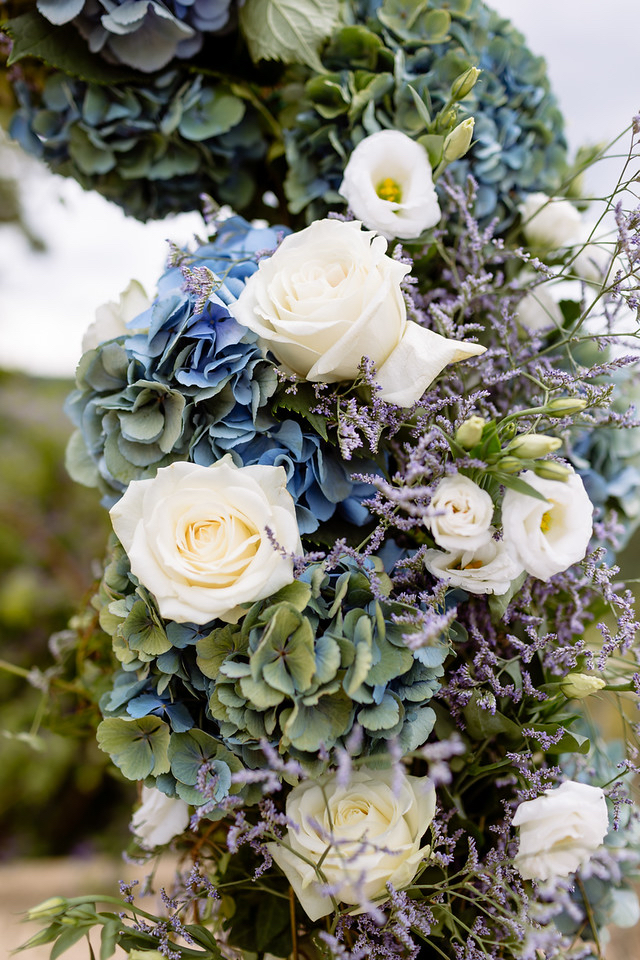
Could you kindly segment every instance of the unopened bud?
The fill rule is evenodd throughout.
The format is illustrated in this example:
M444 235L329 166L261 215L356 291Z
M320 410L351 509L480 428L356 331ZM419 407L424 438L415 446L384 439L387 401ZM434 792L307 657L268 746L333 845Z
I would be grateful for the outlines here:
M450 132L445 140L443 148L443 162L450 163L464 156L467 152L471 144L475 120L471 117L463 121Z
M47 899L38 905L30 909L27 913L27 920L33 920L42 919L55 916L61 913L67 907L67 900L59 896Z
M563 680L560 685L563 694L569 699L582 699L602 689L606 686L606 681L598 677L576 672L576 673L571 672Z
M512 440L507 449L507 452L519 458L529 458L533 459L546 456L548 454L555 451L561 446L562 442L559 438L549 436L541 434L527 434L519 436Z
M542 412L557 417L569 416L583 411L586 407L588 402L583 399L570 397L561 397L551 400L542 410Z
M498 466L501 471L508 474L517 474L523 470L523 465L520 459L512 456L506 456L499 460Z
M482 438L482 434L486 421L481 416L473 415L463 422L457 430L455 436L456 441L466 450L469 450L478 444Z
M470 67L467 71L459 76L453 83L451 89L451 99L457 101L461 100L468 95L473 88L481 72L477 67Z
M536 475L544 479L554 480L562 482L566 482L572 474L572 470L555 461L543 461L536 462L533 468Z

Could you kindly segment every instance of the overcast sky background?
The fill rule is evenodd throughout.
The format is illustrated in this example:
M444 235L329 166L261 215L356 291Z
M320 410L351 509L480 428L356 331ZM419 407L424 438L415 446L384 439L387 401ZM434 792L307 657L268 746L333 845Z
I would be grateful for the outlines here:
M95 309L108 300L116 300L131 278L139 279L151 294L166 256L166 238L182 243L203 230L200 216L194 213L144 225L132 219L94 193L83 192L75 182L43 174L37 164L15 158L25 185L24 198L30 222L47 244L47 253L35 254L24 237L14 227L0 226L0 366L46 375L72 376L79 356L81 336L94 317ZM546 57L552 83L564 113L571 147L614 138L640 110L640 78L638 68L638 37L640 33L640 0L500 0L492 0L493 7L510 18L526 37L531 50ZM591 193L602 196L615 182L620 162L612 161L601 165L588 182Z

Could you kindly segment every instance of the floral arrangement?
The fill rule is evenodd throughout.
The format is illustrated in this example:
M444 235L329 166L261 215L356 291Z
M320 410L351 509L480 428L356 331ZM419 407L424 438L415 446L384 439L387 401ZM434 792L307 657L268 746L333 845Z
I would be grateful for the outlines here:
M212 181L221 187L205 204L209 236L171 254L151 301L136 282L88 330L68 411L76 427L66 458L73 478L100 491L114 527L101 580L88 610L76 619L75 675L100 705L97 741L124 777L141 785L129 856L152 861L169 844L181 858L174 889L162 891L162 907L142 906L126 883L119 898L51 898L29 913L45 925L25 946L53 942L53 958L100 926L102 960L121 947L134 960L263 956L304 958L600 958L607 924L633 925L640 911L632 885L640 860L639 816L632 797L639 725L622 708L639 694L634 597L619 581L615 556L640 521L635 372L637 360L640 212L628 205L640 140L640 119L629 128L629 158L609 204L615 227L604 243L581 203L544 70L511 27L478 1L296 6L247 0L246 4L41 2L7 23L15 63L28 54L30 31L47 19L45 85L17 70L14 127L54 165L146 215L183 204ZM283 218L279 227L218 208L228 183L251 179L253 169ZM91 71L130 69L119 86L103 86L75 61L62 65L50 52L75 30ZM235 72L203 67L203 53L232 40L246 51ZM615 706L624 718L624 738L605 742L591 704ZM88 636L113 656L102 669L82 658ZM247 193L246 216L263 211ZM188 154L190 170L170 166Z

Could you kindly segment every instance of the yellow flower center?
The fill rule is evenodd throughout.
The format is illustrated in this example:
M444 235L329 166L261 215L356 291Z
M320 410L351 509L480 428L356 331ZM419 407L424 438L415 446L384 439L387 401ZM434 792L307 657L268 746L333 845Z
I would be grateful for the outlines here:
M378 196L384 200L396 203L401 202L402 196L402 190L400 184L388 176L379 184L376 191Z
M545 534L548 532L551 526L551 511L546 511L543 515L541 519L540 526L541 531Z

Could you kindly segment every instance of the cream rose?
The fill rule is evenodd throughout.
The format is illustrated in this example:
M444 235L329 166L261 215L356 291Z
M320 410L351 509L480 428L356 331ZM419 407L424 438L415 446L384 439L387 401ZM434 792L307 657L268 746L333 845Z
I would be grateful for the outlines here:
M260 262L259 269L248 280L238 300L229 307L236 319L259 335L263 343L288 371L313 382L333 382L356 379L363 355L375 362L382 399L406 407L417 401L445 365L482 353L485 348L473 343L449 340L408 319L400 284L410 268L386 256L386 240L362 229L358 221L320 220L296 234L287 236L273 256Z
M491 540L486 544L474 550L457 550L446 552L435 550L427 550L424 555L425 568L437 578L445 580L452 586L460 587L473 594L491 594L500 595L506 593L512 582L523 572L523 568L509 553L504 543L500 541Z
M514 826L520 827L519 849L513 863L524 879L548 880L552 878L568 876L589 860L591 856L600 846L608 830L608 817L605 797L602 789L587 784L568 780L555 789L549 789L541 796L518 805L513 821Z
M437 544L445 549L469 551L482 546L489 542L494 531L491 525L493 513L493 502L489 494L461 473L440 480L429 505L431 511L441 511L440 515L436 515L426 518L425 522Z
M118 303L110 301L97 308L94 322L87 329L82 340L82 349L83 353L95 348L107 341L132 332L126 325L149 308L150 302L142 286L138 281L132 280L127 287L120 295Z
M413 239L440 221L441 214L432 178L432 170L425 149L404 133L394 130L383 130L375 133L363 139L352 152L345 168L342 182L338 192L344 197L355 217L387 239L400 238Z
M387 896L386 884L390 882L397 890L410 883L429 850L429 846L421 846L421 840L435 813L435 793L428 779L402 775L399 780L392 770L371 770L362 768L353 772L349 786L340 786L334 773L317 781L309 780L294 788L286 800L286 814L297 829L290 827L285 839L286 846L276 843L267 844L272 857L285 874L309 918L314 921L333 912L331 897L322 890L328 884L336 900L351 904L360 904L365 897L368 901Z
M265 598L293 580L292 561L275 548L267 533L269 527L277 544L289 553L301 553L301 546L293 499L286 489L286 474L282 467L256 465L237 468L228 455L208 468L181 461L160 469L154 479L133 481L110 512L114 529L129 557L132 572L155 597L162 617L176 621L203 624L213 619L236 620L240 612L239 605Z
M507 490L502 505L503 537L511 554L532 576L544 581L582 559L585 555L592 532L592 520L593 508L580 477L572 472L566 482L541 478L531 471L523 471L521 478L545 497L547 502L511 489Z
M143 785L142 790L141 804L134 813L131 822L131 828L143 848L150 850L167 843L172 839L186 830L189 823L189 807L182 799L168 797L156 788L149 788Z

